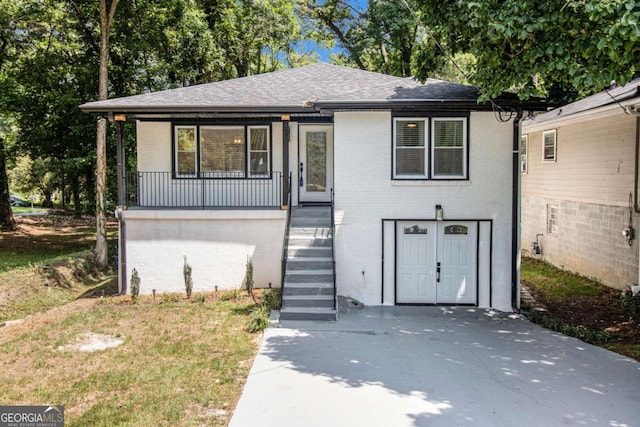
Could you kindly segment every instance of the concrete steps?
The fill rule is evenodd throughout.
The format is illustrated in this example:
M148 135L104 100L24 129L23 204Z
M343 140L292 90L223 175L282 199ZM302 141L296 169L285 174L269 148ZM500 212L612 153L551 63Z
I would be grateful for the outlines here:
M280 314L280 320L336 320L337 311L333 309L335 299L333 279L333 254L332 250L333 240L331 233L331 214L330 207L299 207L293 209L292 213L283 296L283 304Z

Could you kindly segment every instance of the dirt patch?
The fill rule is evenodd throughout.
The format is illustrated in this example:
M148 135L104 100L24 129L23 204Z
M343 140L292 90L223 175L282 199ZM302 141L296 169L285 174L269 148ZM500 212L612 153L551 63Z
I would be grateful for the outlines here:
M557 319L565 324L578 327L584 327L590 330L606 333L607 339L603 346L608 347L615 346L617 352L620 345L628 347L640 345L640 317L625 305L624 292L589 280L589 286L594 288L593 295L583 295L572 293L565 295L553 295L543 286L537 286L536 280L527 280L523 278L522 282L527 288L537 303L546 309L549 318ZM628 356L640 359L640 355L629 351ZM558 271L558 277L566 272ZM526 262L536 262L530 260Z
M86 332L78 335L72 344L71 343L58 347L57 350L62 351L71 351L92 352L104 350L117 347L124 343L123 339L109 335L90 332Z

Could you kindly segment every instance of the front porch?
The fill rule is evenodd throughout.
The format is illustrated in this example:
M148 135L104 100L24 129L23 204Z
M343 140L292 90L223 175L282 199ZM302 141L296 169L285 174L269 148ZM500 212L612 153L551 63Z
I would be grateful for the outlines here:
M227 173L209 177L181 177L172 172L131 172L127 174L126 185L126 203L127 207L152 208L189 208L204 209L227 208L279 208L287 205L287 195L283 191L283 174L279 171L273 171L267 173L248 177L239 174Z

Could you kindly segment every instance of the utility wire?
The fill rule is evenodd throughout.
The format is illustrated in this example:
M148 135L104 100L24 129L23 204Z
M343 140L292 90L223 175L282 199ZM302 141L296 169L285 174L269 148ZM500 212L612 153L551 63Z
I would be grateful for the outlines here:
M454 57L446 50L444 48L437 39L431 30L428 25L424 25L421 23L417 14L410 6L406 0L401 0L407 9L412 15L416 24L423 27L428 35L437 47L442 53L461 74L463 76L470 81L470 77L456 61ZM509 122L515 113L514 111L506 111L489 98L496 120L500 122Z

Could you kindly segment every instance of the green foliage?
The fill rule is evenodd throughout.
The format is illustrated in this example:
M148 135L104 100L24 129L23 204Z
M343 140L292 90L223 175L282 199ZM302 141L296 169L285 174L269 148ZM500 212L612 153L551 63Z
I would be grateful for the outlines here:
M130 291L132 300L134 303L137 302L140 290L140 284L141 280L136 269L134 268L133 268L131 277L130 282Z
M263 305L270 310L279 310L281 303L281 293L280 289L265 289L262 293Z
M614 80L622 85L640 71L640 1L618 0L569 0L561 2L479 0L471 2L460 0L449 2L427 0L420 2L419 15L422 22L436 33L449 53L467 52L474 55L478 60L470 79L481 88L483 98L494 98L507 89L515 90L522 99L537 95L548 95L560 101L601 90ZM418 76L423 79L430 75L430 67L419 67Z
M630 292L624 292L622 295L623 304L630 315L636 319L640 320L640 295L634 295Z
M247 323L247 332L254 333L261 332L268 327L269 327L270 323L269 318L271 310L267 307L263 305L259 305L253 310L252 310Z
M184 261L183 272L185 287L187 298L190 298L192 293L193 286L192 273L192 267L188 264L186 255L185 257L184 255Z
M603 331L593 330L581 325L576 326L567 324L560 320L541 313L533 312L527 316L531 321L551 330L561 333L565 335L577 338L585 342L596 345L606 343L611 338L609 333Z
M248 256L246 266L246 274L245 281L247 292L252 295L254 285L253 268L254 270L252 258Z
M600 294L603 288L601 284L593 280L584 277L572 272L562 270L545 261L528 258L523 258L522 262L521 275L522 280L534 288L538 289L551 298L565 298L577 295L596 296Z
M242 298L242 291L239 289L230 289L224 291L220 298L221 301L233 301Z

